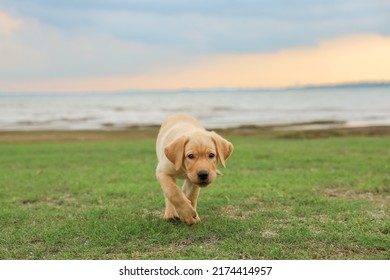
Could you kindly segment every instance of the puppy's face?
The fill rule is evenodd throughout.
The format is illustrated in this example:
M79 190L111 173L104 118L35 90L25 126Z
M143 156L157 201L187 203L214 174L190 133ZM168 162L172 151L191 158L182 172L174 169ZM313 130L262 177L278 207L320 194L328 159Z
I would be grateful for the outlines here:
M205 187L214 181L217 176L217 151L214 143L211 138L212 137L191 137L188 142L185 146L184 151L184 155L183 166L186 171L187 176L192 183L201 187Z
M181 137L166 147L164 151L166 156L175 166L176 170L184 169L188 178L192 183L201 187L205 187L212 183L220 173L217 169L217 165L219 161L225 168L225 161L231 154L233 150L233 145L214 132L206 132L202 133L195 133L190 135L186 135Z

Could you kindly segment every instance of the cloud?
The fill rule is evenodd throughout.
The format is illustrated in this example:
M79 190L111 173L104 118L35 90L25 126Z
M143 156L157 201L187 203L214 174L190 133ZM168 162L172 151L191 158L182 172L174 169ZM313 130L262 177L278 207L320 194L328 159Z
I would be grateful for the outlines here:
M77 0L62 1L40 0L1 0L0 7L0 90L43 88L48 91L114 90L132 88L164 88L234 86L264 86L291 85L297 83L318 83L336 81L382 79L386 75L381 72L384 66L376 65L379 54L383 60L386 55L358 48L364 42L371 42L372 46L382 46L390 34L389 1L381 0L367 1L363 0L275 1L262 0L224 1L191 0L187 1L171 0L167 1L153 0L138 1L118 0ZM356 45L343 41L353 52L343 51L341 40L352 40L349 34L357 34ZM350 71L346 69L360 60L365 65L373 65L363 69L358 73L359 65ZM319 58L332 57L333 63L342 66L332 70L328 62ZM355 52L362 56L342 60L335 57L350 57ZM342 73L337 69L344 69Z
M23 28L25 23L22 20L0 10L0 62L0 79L7 79L10 75L14 79L18 79L18 75L13 75L10 73L18 73L19 71L23 71L36 69L40 63L41 57L37 57L35 53L31 49L20 42L17 35ZM31 68L31 64L35 64L35 66Z
M77 34L81 36L88 35L108 34L120 41L136 42L140 44L152 44L162 49L195 53L233 53L274 51L306 45L314 46L322 40L350 34L367 34L376 33L384 35L390 35L388 27L390 6L388 1L382 0L328 0L310 1L306 0L292 1L245 0L239 1L222 1L192 0L188 1L172 0L167 1L155 0L132 1L120 0L97 0L65 1L33 0L25 1L3 0L5 9L16 9L21 17L36 19L44 25L55 27L65 33Z
M0 9L0 34L5 35L9 35L20 27L21 23L20 21L8 15L7 13L3 12Z
M68 91L72 92L85 91L112 91L133 89L146 90L161 89L170 90L188 88L224 88L279 87L302 85L329 84L348 82L375 81L390 81L390 37L375 35L355 35L325 41L315 47L296 48L272 53L259 53L203 56L200 62L184 66L173 66L168 65L150 70L148 74L98 77L70 79L57 79L3 84L2 91L25 91L48 92Z
M31 80L104 76L110 76L128 74L142 73L151 68L161 66L167 63L174 64L192 61L196 56L190 57L184 53L161 49L157 46L135 42L128 40L124 41L106 33L77 34L64 32L60 29L43 24L35 19L13 17L3 12L1 17L2 29L7 30L6 34L0 33L1 44L0 49L0 80L6 81Z
M346 82L377 81L390 80L390 37L375 35L354 35L324 41L315 47L294 48L272 53L260 53L233 55L226 55L210 59L208 63L203 63L186 68L179 69L164 77L158 75L153 83L151 78L148 84L154 84L158 88L172 88L199 87L203 88L214 87L281 87L299 85L322 84L330 84Z

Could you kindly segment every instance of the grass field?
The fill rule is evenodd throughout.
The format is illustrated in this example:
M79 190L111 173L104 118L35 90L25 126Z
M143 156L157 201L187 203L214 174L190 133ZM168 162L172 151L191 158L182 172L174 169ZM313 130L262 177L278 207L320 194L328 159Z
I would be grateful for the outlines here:
M154 176L156 161L154 146L154 134L142 132L125 136L119 133L108 133L103 137L84 137L74 139L67 134L50 133L40 137L33 133L0 134L0 259L390 259L390 136L305 137L301 134L262 134L250 133L243 135L228 133L224 134L235 146L235 150L220 178L212 185L201 192L198 207L201 223L190 227L178 222L166 222L162 220L164 206L162 192Z

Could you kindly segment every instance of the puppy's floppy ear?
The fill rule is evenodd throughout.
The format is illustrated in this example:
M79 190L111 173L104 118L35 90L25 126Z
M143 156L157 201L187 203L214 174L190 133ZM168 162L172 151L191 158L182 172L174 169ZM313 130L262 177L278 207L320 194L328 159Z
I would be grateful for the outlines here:
M225 162L232 153L233 151L233 147L232 143L231 143L214 132L211 132L211 137L215 144L216 145L217 153L218 158L221 163L223 167L227 167L226 166Z
M187 143L188 143L189 139L187 136L183 136L174 141L164 148L164 152L169 161L171 161L175 166L176 170L180 169L183 163L184 153L184 148Z

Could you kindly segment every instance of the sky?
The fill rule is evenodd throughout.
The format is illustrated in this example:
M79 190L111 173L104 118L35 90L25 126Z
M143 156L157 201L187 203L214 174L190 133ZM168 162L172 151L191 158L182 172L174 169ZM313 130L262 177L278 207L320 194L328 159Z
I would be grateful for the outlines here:
M71 0L63 1L41 0L0 0L0 92L87 92L141 90L176 90L181 89L283 87L362 82L379 82L390 81L390 0L240 0L236 1L224 0Z

